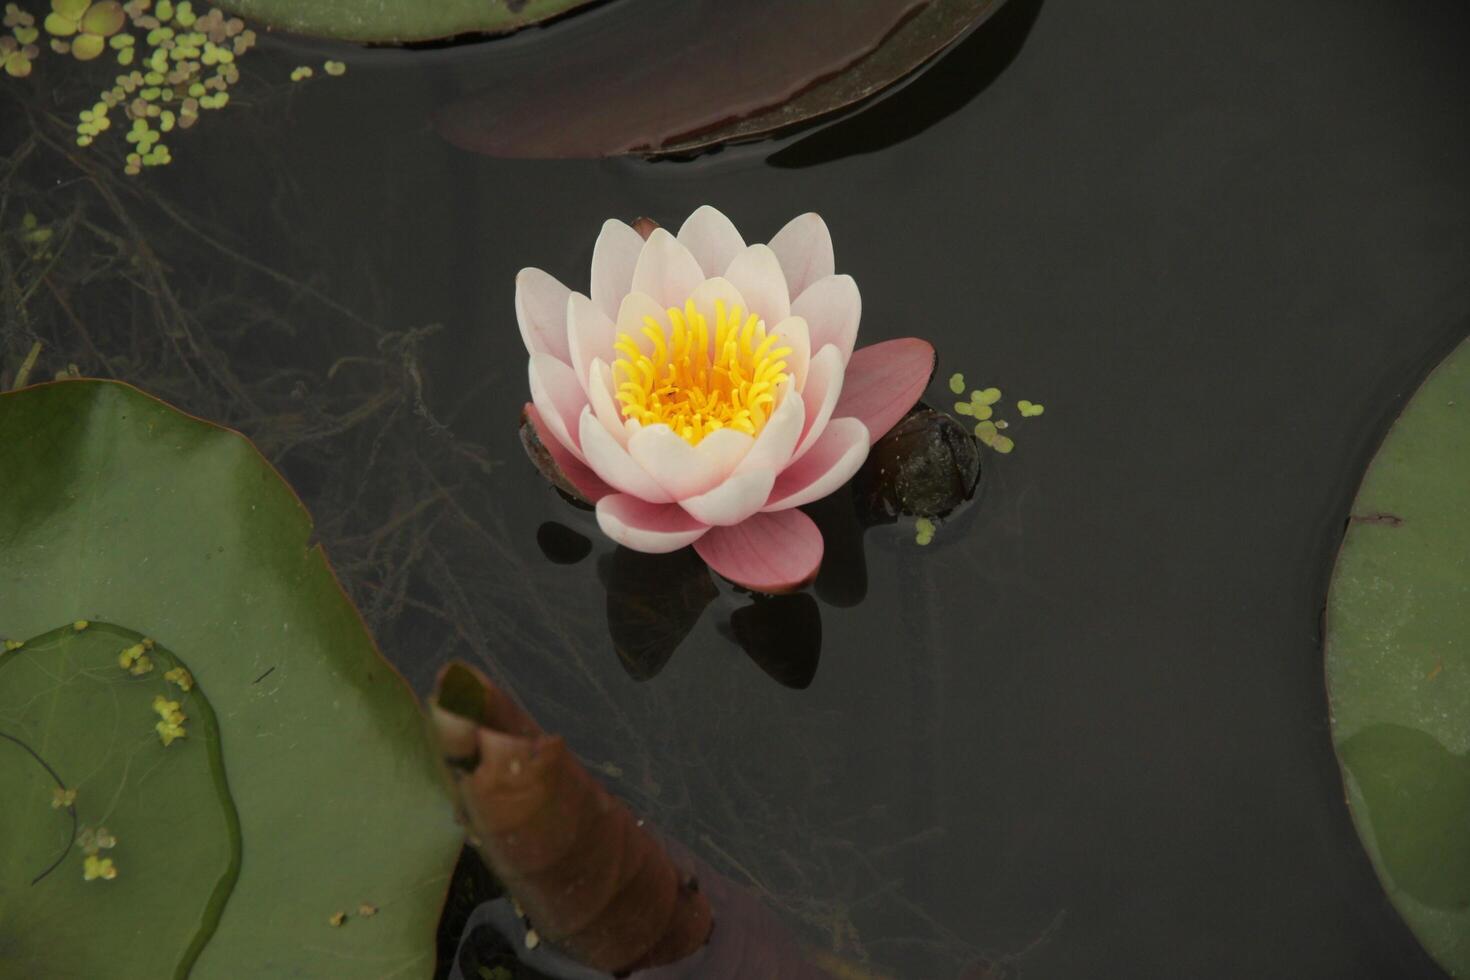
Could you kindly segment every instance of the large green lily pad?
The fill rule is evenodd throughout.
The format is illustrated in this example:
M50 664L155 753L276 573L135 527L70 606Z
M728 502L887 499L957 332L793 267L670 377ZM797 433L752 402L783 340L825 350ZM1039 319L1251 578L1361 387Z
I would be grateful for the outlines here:
M1326 662L1333 731L1355 823L1391 900L1429 952L1454 976L1470 976L1470 341L1451 354L1424 383L1386 437L1361 486L1334 575L1328 603Z
M190 418L121 383L72 380L0 395L0 636L26 641L0 658L0 894L0 958L31 976L173 976L208 977L275 976L427 977L433 972L435 922L461 838L412 694L378 652L311 537L310 518L288 487L243 437ZM31 882L65 850L71 815L49 803L59 787L75 788L78 824L105 823L118 844L98 855L114 858L117 877L84 881L85 854L75 846L47 876ZM176 663L186 664L198 686L178 697L187 735L164 747L152 698L171 689L162 676ZM153 671L136 676L119 666L118 655L142 634L155 639Z
M221 0L216 6L276 29L306 35L364 42L406 42L430 40L472 33L509 33L556 17L595 0L400 0L386 3L381 0Z

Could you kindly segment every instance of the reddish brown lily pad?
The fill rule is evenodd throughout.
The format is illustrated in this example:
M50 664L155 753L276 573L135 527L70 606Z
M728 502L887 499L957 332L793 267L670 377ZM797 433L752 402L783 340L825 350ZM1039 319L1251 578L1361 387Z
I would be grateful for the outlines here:
M607 11L597 24L572 24L487 67L489 77L479 79L480 90L438 113L434 123L441 134L458 146L492 156L524 158L581 158L630 154L683 154L731 141L753 139L852 107L911 74L991 15L1005 0L849 0L836 12L829 0L788 0L756 17L746 3L690 4L665 0Z

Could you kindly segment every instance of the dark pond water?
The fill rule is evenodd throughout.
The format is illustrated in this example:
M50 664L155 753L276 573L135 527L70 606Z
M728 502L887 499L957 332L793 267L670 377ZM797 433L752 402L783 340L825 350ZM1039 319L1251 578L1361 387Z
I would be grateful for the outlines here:
M427 125L428 114L495 72L490 49L348 53L348 77L242 107L175 141L175 163L144 182L212 243L141 202L188 302L217 333L152 352L120 326L75 347L82 372L125 376L257 436L316 512L323 539L392 659L422 692L448 657L467 658L507 684L640 810L735 880L754 884L798 931L908 978L953 978L972 959L1010 955L1024 977L1438 977L1387 901L1351 827L1327 728L1319 624L1331 564L1362 468L1399 405L1470 324L1470 73L1463 54L1470 14L1458 0L1201 4L1011 0L1018 12L872 112L800 138L677 163L496 161L448 147ZM702 202L719 206L755 241L804 210L822 213L865 302L861 342L918 334L939 348L940 368L1048 405L1008 457L987 456L981 499L921 549L910 525L877 528L835 560L848 574L819 600L821 661L804 691L780 686L731 639L730 615L750 603L725 585L657 676L635 682L612 649L605 580L619 571L589 522L537 479L517 441L526 367L511 305L516 270L534 264L584 290L593 237L604 218L648 215L673 225ZM627 0L498 46L525 58L579 33L614 29ZM595 538L585 560L554 563L537 542L559 537L567 560L582 549L551 521ZM252 261L308 284L290 287Z

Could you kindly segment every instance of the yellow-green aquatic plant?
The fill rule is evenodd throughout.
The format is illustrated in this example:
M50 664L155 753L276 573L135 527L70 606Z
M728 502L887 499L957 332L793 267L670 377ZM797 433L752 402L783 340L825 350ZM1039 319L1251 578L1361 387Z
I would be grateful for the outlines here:
M223 109L230 102L230 89L241 79L237 61L255 46L256 35L239 17L228 17L215 7L197 14L189 0L130 0L126 4L111 0L51 0L42 25L53 51L84 61L97 60L110 50L122 72L100 91L94 104L77 113L76 144L85 148L113 126L115 114L125 117L124 139L130 145L123 168L130 175L171 162L172 156L164 134L193 126L204 111ZM0 38L0 67L13 78L28 77L39 54L36 15L13 2L6 5L4 23L10 34ZM322 68L328 76L341 76L347 68L342 62L327 61ZM293 70L292 81L311 76L310 68Z

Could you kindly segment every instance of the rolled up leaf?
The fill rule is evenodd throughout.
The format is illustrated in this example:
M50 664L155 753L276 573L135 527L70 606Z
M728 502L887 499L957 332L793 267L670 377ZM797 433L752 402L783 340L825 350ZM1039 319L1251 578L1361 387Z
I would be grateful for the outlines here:
M692 873L680 867L629 810L584 769L560 737L547 735L511 698L469 667L454 663L441 672L431 714L442 751L451 766L472 844L524 911L536 933L587 966L619 974L674 963L700 950L710 936L713 921L709 904Z

